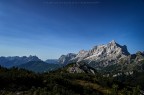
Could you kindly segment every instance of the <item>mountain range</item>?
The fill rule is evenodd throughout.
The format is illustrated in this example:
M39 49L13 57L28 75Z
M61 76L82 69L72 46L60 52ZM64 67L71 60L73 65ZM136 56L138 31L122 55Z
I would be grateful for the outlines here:
M52 71L57 69L63 66L60 64L48 64L42 61L30 61L30 62L23 64L22 64L16 67L21 68L22 68L32 71L40 73Z
M4 57L5 56L0 57L0 65L5 67L9 67L7 68L11 67L16 66L27 63L27 62L34 61L41 61L41 59L40 59L36 56L32 56L30 55L29 57L25 56L19 57L20 56L16 56Z
M78 54L71 54L73 55L72 57L70 53L66 55L63 55L60 57L61 61L62 59L61 64L76 63L72 65L68 69L69 72L85 72L85 71L93 73L94 73L96 69L96 71L108 72L114 72L116 74L121 73L132 72L134 70L144 71L143 67L144 59L144 52L139 51L135 54L130 54L127 49L127 46L125 45L121 45L116 42L113 39L112 41L107 44L106 44L95 46L91 49L87 51L86 50L82 50L78 52ZM91 67L95 70L89 69L87 68Z
M58 59L49 59L45 60L46 63L55 64L59 64Z
M63 66L71 63L75 63L67 69L70 72L88 72L93 73L96 71L101 71L105 73L109 72L113 72L116 74L120 72L130 72L134 70L144 71L143 67L144 65L142 64L144 61L144 52L139 51L135 54L130 54L127 49L127 46L125 45L121 45L116 42L113 40L107 44L98 45L87 51L85 50L80 50L77 54L73 53L69 53L66 55L61 55L59 59L48 59L45 61L43 61L36 56L31 56L27 57L25 56L21 57L17 56L11 57L0 57L0 65L6 67L12 67L14 66L38 72L53 70L56 68L61 67L60 65L64 65ZM42 70L39 69L42 68Z
M83 50L81 50L77 53L79 54L75 54L69 53L67 55L63 55L58 59L64 60L60 62L62 63L60 64L69 64L66 62L77 62L84 61L88 63L89 64L93 62L101 62L99 61L103 62L99 65L109 65L111 63L115 63L113 62L118 60L116 59L121 59L127 57L129 54L130 56L130 54L127 49L127 46L126 45L122 46L117 43L113 40L112 41L105 45L101 45L95 46L90 50L89 51Z
M23 68L31 71L38 72L43 73L41 72L46 72L54 70L61 67L63 65L59 64L58 65L58 60L56 59L51 59L44 61L43 61L36 56L32 56L30 55L29 57L25 56L20 57L18 56L2 57L0 57L0 64L1 66L9 68L14 67Z

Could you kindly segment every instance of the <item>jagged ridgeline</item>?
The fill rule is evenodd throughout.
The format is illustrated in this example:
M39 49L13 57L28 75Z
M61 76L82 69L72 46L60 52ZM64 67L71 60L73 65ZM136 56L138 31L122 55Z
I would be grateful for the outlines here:
M70 53L66 55L62 55L59 59L59 61L62 65L63 64L75 63L75 65L69 68L68 67L69 72L83 72L82 68L81 67L87 68L91 67L96 70L104 73L113 72L113 74L122 73L131 73L135 70L139 71L143 71L144 56L144 52L140 52L139 50L136 54L130 54L127 49L127 47L128 46L124 45L123 46L117 43L113 40L107 44L103 45L94 46L92 49L87 51L83 50L79 51L79 53L77 54ZM91 69L90 71L93 73L95 72ZM88 70L87 72L89 72Z
M34 61L43 61L36 56L34 56L30 55L29 57L25 56L19 57L20 56L15 56L3 57L5 56L0 57L0 65L5 67L9 67L7 68L11 67L16 66L27 63L27 62Z
M81 73L85 72L94 74L97 71L105 74L109 74L109 73L118 75L122 73L132 74L134 70L139 71L143 71L144 53L144 52L140 52L140 51L135 54L130 54L127 49L127 46L125 45L122 46L113 40L107 44L95 46L91 49L87 51L86 50L82 50L80 51L76 54L72 53L68 53L67 55L63 55L58 59L49 59L45 61L43 61L36 56L31 56L27 57L25 56L21 57L17 56L9 57L0 57L0 65L9 68L15 66L21 68L23 68L37 72L45 72L49 71L54 70L70 63L75 63L75 64L68 68L67 72L68 71L72 73Z
M57 63L57 60L46 60L45 62L40 59L36 56L32 56L30 55L29 57L25 56L20 57L18 56L2 57L0 57L0 65L4 67L10 68L15 67L22 68L32 71L41 73L50 71L55 70L58 68L62 67L62 65Z

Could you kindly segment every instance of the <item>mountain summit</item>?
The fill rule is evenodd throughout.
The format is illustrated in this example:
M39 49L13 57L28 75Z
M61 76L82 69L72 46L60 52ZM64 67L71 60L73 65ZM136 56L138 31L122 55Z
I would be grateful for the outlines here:
M124 70L131 71L134 70L136 67L137 69L137 64L140 64L144 59L144 54L143 52L139 52L135 54L130 54L127 49L127 46L125 45L121 45L116 42L113 40L107 44L104 44L95 46L91 49L87 51L85 50L80 50L77 55L76 53L75 56L69 57L68 58L69 53L67 56L63 56L59 59L64 60L60 62L65 64L72 63L76 63L76 64L69 68L68 71L71 72L74 70L74 71L79 72L85 72L83 71L94 73L95 71L89 68L91 67L96 70L101 70L106 67L111 67L115 66L119 67L119 71L120 69L122 72L125 66L127 69ZM118 68L114 68L117 69L118 69Z
M75 58L75 61L76 59L79 63L79 61L83 61L84 60L89 62L94 61L105 61L103 60L107 61L105 60L109 61L114 60L120 58L122 58L129 55L130 53L128 51L126 46L125 45L123 46L120 45L113 40L107 44L103 45L94 46L91 50L87 51L82 50L82 51L79 52Z
M64 61L61 61L61 63L64 62L64 64L68 64L65 62L79 62L84 61L88 63L98 62L98 63L102 62L106 64L112 63L112 61L117 61L115 60L123 58L125 57L129 55L130 55L130 54L127 49L127 47L128 46L124 45L123 46L117 43L113 40L107 44L99 45L95 46L91 49L87 51L86 50L82 50L77 53L79 54L75 54L77 55L71 57L71 58L67 56L61 56L61 58L60 59Z

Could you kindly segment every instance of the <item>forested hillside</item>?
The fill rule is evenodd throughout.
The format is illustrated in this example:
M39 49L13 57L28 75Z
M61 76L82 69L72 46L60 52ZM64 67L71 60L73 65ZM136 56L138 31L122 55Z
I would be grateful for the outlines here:
M144 73L142 72L134 72L134 74L130 76L122 75L124 76L118 77L104 77L100 74L98 73L94 75L93 74L81 73L69 73L65 71L67 67L54 71L49 73L37 74L33 72L22 69L14 68L8 69L1 67L0 68L0 94L3 95L139 95L139 94L144 88Z

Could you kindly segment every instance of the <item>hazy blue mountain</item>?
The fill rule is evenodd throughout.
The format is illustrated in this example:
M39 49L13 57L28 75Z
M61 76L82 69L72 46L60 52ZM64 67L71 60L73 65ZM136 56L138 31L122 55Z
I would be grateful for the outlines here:
M32 71L37 72L45 72L55 70L61 67L61 65L59 64L47 64L46 62L40 61L30 61L30 62L23 64L22 64L17 67L22 68Z
M52 64L58 64L58 62L59 64L58 59L48 59L44 62Z
M4 56L0 57L0 65L6 67L10 67L19 65L32 61L41 61L41 59L40 59L36 56L32 56L30 55L29 57L25 56L20 57L18 56L2 57Z

